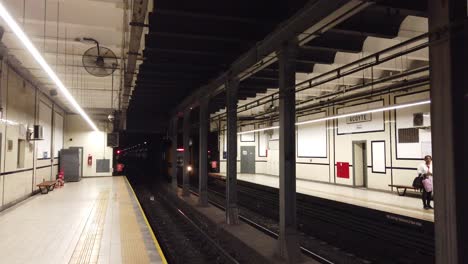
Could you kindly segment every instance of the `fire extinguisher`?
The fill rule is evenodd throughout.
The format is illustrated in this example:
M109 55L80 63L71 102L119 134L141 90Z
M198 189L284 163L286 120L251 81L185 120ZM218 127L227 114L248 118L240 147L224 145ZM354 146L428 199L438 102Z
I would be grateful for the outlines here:
M92 166L92 156L90 153L88 156L88 161L87 162L88 166Z

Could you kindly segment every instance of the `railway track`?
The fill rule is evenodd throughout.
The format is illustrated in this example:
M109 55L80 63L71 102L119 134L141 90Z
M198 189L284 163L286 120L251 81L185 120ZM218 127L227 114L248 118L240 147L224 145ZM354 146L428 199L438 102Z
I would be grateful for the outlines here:
M388 214L372 211L368 209L324 200L319 198L298 194L297 200L298 228L301 234L301 242L303 252L323 263L433 263L434 250L433 241L433 223L423 223L419 226L410 226L392 222L387 219ZM278 233L278 215L279 209L277 189L246 182L238 181L238 203L243 220L257 226L273 236ZM225 180L218 178L210 178L209 191L209 198L212 203L222 208L225 202ZM306 249L311 249L312 254L307 254Z
M263 225L258 223L247 216L245 216L245 208L244 210L244 214L239 215L240 220L250 225L259 230L265 234L276 239L278 238L278 232L274 231ZM336 263L318 254L311 250L301 246L300 248L302 253L312 258L320 263L329 264L333 264ZM225 207L218 201L212 197L210 197L209 202L213 205L220 209L225 210ZM222 197L220 193L210 190L210 194L215 195ZM195 189L191 189L191 194L198 196L198 194Z
M136 187L135 190L138 198L153 230L160 243L165 256L169 263L195 263L208 263L235 264L239 263L230 253L225 250L202 229L197 221L189 216L182 209L178 208L168 201L162 192L152 190L142 187Z

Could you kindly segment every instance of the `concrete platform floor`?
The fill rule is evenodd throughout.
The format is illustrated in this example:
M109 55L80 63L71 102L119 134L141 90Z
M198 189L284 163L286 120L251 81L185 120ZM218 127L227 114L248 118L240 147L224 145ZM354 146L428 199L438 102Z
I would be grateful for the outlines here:
M336 201L373 209L392 213L428 221L434 222L434 210L424 210L422 204L421 198L408 196L400 196L395 193L386 192L371 190L363 188L357 188L318 182L296 179L297 192L299 193ZM250 182L271 187L278 188L279 184L279 180L278 176L259 174L238 174L237 179L243 181ZM225 173L217 173L220 177L225 177Z
M66 183L64 187L55 190L45 195L39 194L5 211L0 214L0 263L6 263L110 263L114 264L125 263L166 263L165 259L153 234L149 227L130 186L124 177L104 177L102 178L86 178L76 183Z

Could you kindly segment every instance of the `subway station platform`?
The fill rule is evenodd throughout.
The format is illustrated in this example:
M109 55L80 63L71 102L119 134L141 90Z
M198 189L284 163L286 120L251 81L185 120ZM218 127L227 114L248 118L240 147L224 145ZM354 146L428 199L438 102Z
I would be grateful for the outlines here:
M75 183L66 183L64 187L55 190L45 195L38 194L15 206L0 213L0 249L1 263L110 263L114 264L125 263L167 263L156 239L127 180L123 177L104 177L102 178L87 178Z
M344 186L297 179L296 182L296 192L308 195L359 206L414 218L434 222L434 210L423 210L422 202L420 197L404 196L400 196L395 193L358 188ZM244 181L276 188L279 186L279 176L259 174L237 174L237 180ZM221 177L225 177L226 173L215 173Z

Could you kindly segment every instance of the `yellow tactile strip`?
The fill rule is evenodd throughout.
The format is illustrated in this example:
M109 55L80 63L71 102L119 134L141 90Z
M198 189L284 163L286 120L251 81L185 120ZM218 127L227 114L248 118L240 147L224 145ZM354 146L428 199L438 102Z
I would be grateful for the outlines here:
M137 264L145 264L150 263L143 237L133 208L133 204L129 193L125 181L119 181L117 192L119 195L120 227L121 251L122 263L124 264L128 263Z
M151 263L160 263L167 264L167 261L164 255L157 239L150 225L134 191L126 177L125 178L129 192L133 193L134 202L135 200L134 207L134 211L137 216L137 220L140 224L141 230L145 234L145 238L146 244L151 261ZM156 249L156 252L153 250ZM152 244L151 242L152 239Z
M72 264L80 264L97 263L99 257L99 253L104 224L109 200L109 191L101 191L98 197L96 202L93 206L90 214L84 227L69 263Z

